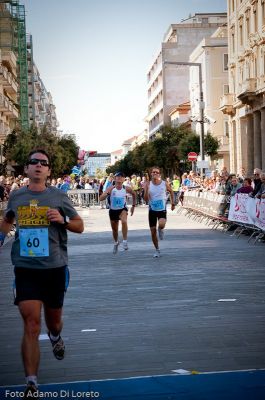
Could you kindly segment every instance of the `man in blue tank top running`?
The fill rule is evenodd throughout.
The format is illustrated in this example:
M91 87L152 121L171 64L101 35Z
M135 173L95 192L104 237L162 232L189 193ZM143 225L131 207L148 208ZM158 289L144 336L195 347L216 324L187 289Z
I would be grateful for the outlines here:
M113 254L117 254L119 243L118 237L119 221L121 221L122 228L123 246L123 250L128 250L127 236L128 232L127 218L128 214L128 209L126 203L126 196L128 192L131 195L133 200L131 210L131 216L133 215L136 202L136 194L130 187L122 185L125 178L123 172L117 172L115 175L115 184L108 187L101 195L99 199L101 201L105 200L109 195L109 199L110 205L109 214L113 237L114 241Z

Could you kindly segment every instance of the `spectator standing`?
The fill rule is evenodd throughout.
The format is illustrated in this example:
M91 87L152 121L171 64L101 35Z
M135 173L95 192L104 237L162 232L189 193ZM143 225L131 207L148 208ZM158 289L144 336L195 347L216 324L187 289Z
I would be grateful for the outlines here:
M180 180L179 176L175 175L173 175L173 179L171 183L172 188L174 195L174 204L176 205L178 204L178 200L180 188Z

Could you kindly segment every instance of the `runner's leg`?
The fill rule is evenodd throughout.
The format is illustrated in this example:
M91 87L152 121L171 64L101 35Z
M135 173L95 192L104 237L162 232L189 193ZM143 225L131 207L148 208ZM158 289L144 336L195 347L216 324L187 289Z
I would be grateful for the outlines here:
M39 336L41 328L41 309L42 305L41 301L35 300L20 301L18 307L24 323L24 331L22 339L21 350L25 373L26 376L37 376L40 358L39 340Z
M112 233L113 237L115 243L118 242L118 233L119 221L115 221L111 220L110 222L111 222Z
M120 218L122 226L122 232L123 240L127 240L128 229L127 218L127 214L128 214L126 210L123 210L120 215Z

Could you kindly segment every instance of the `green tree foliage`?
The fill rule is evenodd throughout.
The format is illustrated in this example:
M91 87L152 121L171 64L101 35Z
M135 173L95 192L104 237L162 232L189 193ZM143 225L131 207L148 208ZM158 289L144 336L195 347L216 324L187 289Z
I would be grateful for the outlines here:
M52 176L59 176L70 173L73 166L76 164L78 151L78 147L74 135L66 135L58 136L51 133L45 126L39 133L36 127L32 126L28 131L14 131L9 135L7 137L4 144L4 155L8 163L9 162L16 163L16 168L19 173L23 173L23 169L26 162L28 153L34 149L40 148L46 150L50 156L51 160Z
M105 177L106 173L105 169L100 168L96 168L95 175L95 176L97 179L101 179Z
M183 124L176 127L166 126L162 126L156 134L155 139L144 143L127 153L125 157L117 162L106 170L107 173L118 171L122 171L129 176L133 174L141 174L153 166L156 165L161 168L165 175L176 173L182 173L180 160L187 160L187 156L189 152L200 153L200 137ZM208 133L205 137L205 153L211 156L216 155L219 145L218 140L214 138Z
M207 154L212 157L216 155L218 153L219 143L218 139L215 138L209 133L208 132L204 139L205 148L206 154Z

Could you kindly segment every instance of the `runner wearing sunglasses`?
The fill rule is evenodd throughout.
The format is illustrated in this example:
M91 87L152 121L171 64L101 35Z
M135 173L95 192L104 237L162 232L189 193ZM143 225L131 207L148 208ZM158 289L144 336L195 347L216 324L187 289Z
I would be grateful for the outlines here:
M81 234L84 228L82 220L73 207L71 202L63 191L51 186L47 188L46 181L51 172L49 155L43 150L34 150L29 155L25 168L25 172L29 179L29 184L11 193L5 216L0 226L0 231L8 234L15 220L17 229L15 239L12 246L11 259L14 266L15 279L14 304L17 305L24 324L24 331L21 349L27 385L24 398L37 398L38 392L37 376L40 358L39 337L41 326L41 309L44 308L45 321L55 357L60 361L64 358L65 348L64 343L60 335L63 326L62 315L64 296L69 280L67 249L67 230Z

